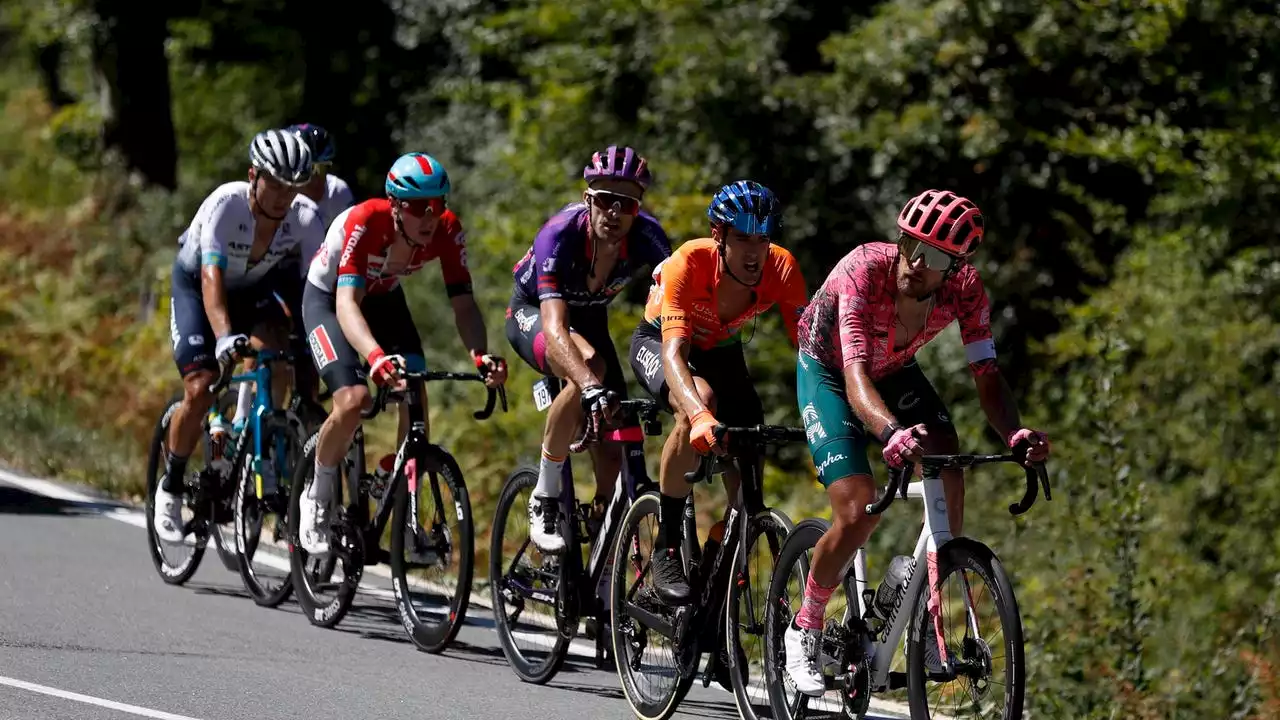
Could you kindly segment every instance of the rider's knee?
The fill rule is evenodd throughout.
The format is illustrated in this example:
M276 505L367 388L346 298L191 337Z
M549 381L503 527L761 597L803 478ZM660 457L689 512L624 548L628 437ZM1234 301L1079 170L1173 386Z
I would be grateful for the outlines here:
M355 385L341 388L333 393L333 406L331 414L335 423L342 424L358 421L361 411L372 406L372 399L367 387L363 385Z
M183 377L184 395L184 403L189 403L192 408L204 410L211 406L213 401L213 394L209 391L216 379L216 374L210 370L199 370Z

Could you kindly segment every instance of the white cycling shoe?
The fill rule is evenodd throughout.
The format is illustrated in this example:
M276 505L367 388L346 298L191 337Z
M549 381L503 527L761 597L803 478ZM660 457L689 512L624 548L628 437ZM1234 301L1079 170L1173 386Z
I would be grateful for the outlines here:
M155 532L159 539L168 543L179 543L183 541L184 537L183 529L185 524L181 515L182 505L182 499L180 495L176 495L165 491L161 485L157 485L155 496L154 522Z
M825 682L818 666L818 655L822 632L798 627L793 620L789 625L784 635L786 659L785 669L799 693L814 697L822 696L825 692Z
M530 526L530 538L539 551L546 554L559 554L565 550L565 541L560 529L560 501L558 497L544 497L532 494L529 502L528 511Z
M324 555L330 551L329 508L327 503L319 503L312 495L310 486L300 497L299 508L299 539L303 548L308 554L317 555Z

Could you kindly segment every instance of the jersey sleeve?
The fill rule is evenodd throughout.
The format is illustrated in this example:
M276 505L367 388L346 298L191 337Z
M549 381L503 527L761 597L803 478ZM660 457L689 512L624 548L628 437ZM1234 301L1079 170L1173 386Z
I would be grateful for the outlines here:
M868 363L871 359L871 334L874 324L869 298L873 297L876 290L870 265L863 263L853 263L848 268L837 289L837 316L838 340L844 369L858 362Z
M996 371L996 354L994 341L990 326L990 307L985 289L977 272L970 267L962 279L957 300L958 304L957 317L968 363L973 374L978 375L986 374Z
M342 228L342 252L338 263L336 287L354 287L363 289L366 284L368 261L368 238L373 234L369 232L370 211L364 207L359 207L348 214Z
M572 235L570 231L573 226L563 215L557 215L544 224L535 237L533 245L533 271L536 275L536 288L538 301L562 298L561 272L565 261L565 256L572 246Z
M201 264L205 266L215 266L223 270L227 268L226 240L240 223L233 209L235 195L227 193L212 200L212 205L207 210L203 207L198 211L201 217L198 238L200 245Z
M462 295L469 295L473 293L473 282L467 265L466 234L459 219L455 216L449 220L444 241L447 245L440 257L442 273L446 288L446 293L450 298Z
M333 217L355 204L354 195L348 184L339 178L328 176L334 179L332 192L329 201L329 207Z
M689 281L690 269L687 255L678 253L671 255L659 263L657 275L659 284L658 289L661 294L661 311L659 316L661 325L663 341L678 338L689 339L692 334L692 325L689 320L688 311L693 288Z
M310 213L311 221L304 223L299 244L294 250L299 267L299 271L303 278L307 276L310 263L320 251L325 241L325 221L321 216L318 209L314 212Z
M673 255L670 239L661 225L655 218L647 217L648 225L644 232L648 256L644 261L652 268L656 268Z
M793 255L787 251L780 249L780 269L777 305L783 317L790 341L794 347L798 347L798 325L807 305L808 300L807 289L804 278Z

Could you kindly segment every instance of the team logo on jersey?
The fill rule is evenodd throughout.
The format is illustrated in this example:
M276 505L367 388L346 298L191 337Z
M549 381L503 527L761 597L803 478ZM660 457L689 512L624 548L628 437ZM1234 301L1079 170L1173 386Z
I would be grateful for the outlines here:
M367 228L363 225L357 225L350 233L346 240L345 245L340 260L339 268L343 267L347 265L359 241Z
M309 335L309 342L313 357L318 369L322 369L337 360L336 352L325 328L322 324L316 327Z
M637 348L636 360L642 367L644 371L644 375L646 379L653 379L657 371L661 366L661 361L660 356L643 346Z

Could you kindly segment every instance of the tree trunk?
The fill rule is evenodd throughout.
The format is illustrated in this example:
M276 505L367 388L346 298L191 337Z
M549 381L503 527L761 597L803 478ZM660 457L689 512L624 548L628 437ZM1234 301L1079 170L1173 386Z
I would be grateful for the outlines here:
M176 188L177 149L171 111L171 97L165 43L167 35L167 12L141 3L122 0L95 0L93 6L99 20L94 32L93 57L95 69L101 83L105 118L104 131L105 144L120 151L129 167L142 175L147 183L172 190Z

